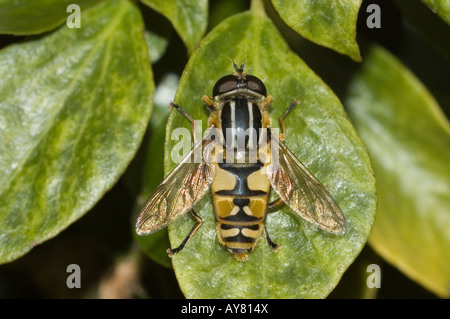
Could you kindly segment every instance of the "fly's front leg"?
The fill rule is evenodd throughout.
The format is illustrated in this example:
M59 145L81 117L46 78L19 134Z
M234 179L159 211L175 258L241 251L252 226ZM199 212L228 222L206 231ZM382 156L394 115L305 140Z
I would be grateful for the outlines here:
M273 100L273 96L269 95L267 95L264 101L264 109L267 109Z
M191 122L192 132L192 134L194 138L194 145L196 145L197 144L195 130L195 122L193 118L180 106L177 104L173 102L170 102L169 107L169 109L174 108L175 108L184 116Z
M196 214L194 210L191 210L190 213L191 218L196 222L186 237L179 246L173 249L169 248L167 250L169 257L171 257L176 253L177 253L182 250L190 239L195 233L202 223L202 219Z
M206 95L205 94L202 98L202 99L208 108L208 109L211 113L215 108L215 104L212 97L210 97Z
M284 112L279 119L279 121L282 133L280 136L280 140L284 140L286 135L286 131L285 126L284 119L294 108L296 106L300 103L298 100L294 100L291 104Z

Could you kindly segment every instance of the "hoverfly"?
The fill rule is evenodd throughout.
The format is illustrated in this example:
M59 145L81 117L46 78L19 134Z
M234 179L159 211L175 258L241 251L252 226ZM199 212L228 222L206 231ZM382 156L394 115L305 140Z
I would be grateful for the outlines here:
M234 73L220 78L215 84L211 97L205 95L202 99L210 111L208 133L215 132L214 136L206 133L201 141L197 142L189 153L162 182L151 195L145 204L137 220L136 229L138 234L143 235L156 232L184 214L189 213L195 223L192 229L177 248L167 250L169 256L181 251L203 222L192 208L210 189L214 208L219 242L238 260L247 260L248 252L254 249L263 231L270 246L275 252L279 246L272 241L266 229L266 212L276 211L281 205L286 204L302 218L327 232L340 235L345 232L346 222L339 206L326 189L291 152L283 142L285 135L285 126L284 119L299 102L295 99L279 119L282 134L276 136L270 126L270 119L267 109L274 97L267 95L265 84L258 78L245 73L243 63L239 68L233 61ZM196 155L214 144L212 160L205 157L195 160ZM192 117L178 105L172 102L169 106L177 109L194 125ZM269 203L269 193L272 188L280 198ZM252 161L249 154L254 154Z

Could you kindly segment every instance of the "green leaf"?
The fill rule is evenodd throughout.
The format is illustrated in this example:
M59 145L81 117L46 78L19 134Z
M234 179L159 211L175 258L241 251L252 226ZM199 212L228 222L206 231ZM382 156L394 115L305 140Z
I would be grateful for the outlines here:
M0 133L1 137L0 150L0 262L10 261L26 253L35 245L53 237L89 210L115 182L124 171L139 146L146 128L152 107L153 84L147 49L142 35L144 27L138 9L127 0L111 0L98 5L83 13L84 25L80 30L63 27L47 36L13 45L0 52Z
M256 248L245 262L236 261L218 242L214 215L210 196L205 196L194 209L203 219L203 224L182 251L173 257L173 266L181 288L187 298L324 298L337 285L343 273L359 253L368 238L374 218L376 202L375 185L368 155L347 117L340 102L330 89L290 50L270 20L265 16L260 7L254 6L252 11L233 16L220 24L201 42L199 49L194 52L182 76L175 100L195 119L203 121L203 130L207 124L208 112L201 99L202 95L211 93L214 83L222 76L233 72L228 56L238 63L246 61L246 72L261 78L274 98L270 108L273 127L279 125L276 120L295 98L302 102L286 119L288 146L328 189L340 205L348 221L348 231L343 237L326 234L297 217L288 207L267 216L267 227L272 239L282 247L274 254L265 239L261 238ZM169 118L166 140L166 174L177 165L171 158L171 150L179 140L171 141L171 133L175 128L184 127L190 131L190 123L174 109ZM178 246L194 224L187 214L169 226L170 241L173 247Z
M376 222L369 242L380 255L413 279L441 297L447 296L450 285L450 166L450 126L433 97L414 75L390 54L380 47L373 46L366 58L362 68L351 85L350 96L347 102L351 116L361 136L369 151L377 178L377 189L379 197L379 205Z
M361 61L360 51L356 39L356 25L359 9L363 0L323 1L297 0L271 0L274 6L284 21L294 30L307 39L317 44L321 45L348 56L355 61Z
M188 0L140 0L145 4L162 14L170 20L173 26L187 47L189 55L197 45L204 34L207 26L208 16L208 0L202 0L194 1Z
M431 10L440 16L446 23L450 25L450 2L446 0L422 0L422 2L429 6Z
M67 12L68 5L75 3L81 7L82 20L84 18L83 11L88 7L100 1L101 0L78 0L75 2L71 0L0 0L0 33L23 35L36 34L51 30L59 26L71 15L73 11Z

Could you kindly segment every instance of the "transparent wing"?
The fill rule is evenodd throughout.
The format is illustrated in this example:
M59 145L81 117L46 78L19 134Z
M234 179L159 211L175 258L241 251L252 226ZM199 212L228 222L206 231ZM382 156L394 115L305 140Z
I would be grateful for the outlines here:
M311 223L328 232L340 235L344 233L346 229L346 223L342 212L337 203L326 189L291 152L287 147L277 136L271 135L271 143L275 144L272 148L272 162L268 172L272 187L284 202L301 217Z
M215 175L215 169L214 164L206 162L199 157L202 153L202 149L212 141L210 140L202 140L196 144L190 152L162 182L153 192L145 204L138 218L136 226L136 232L141 235L153 233L159 230L187 212L206 194Z

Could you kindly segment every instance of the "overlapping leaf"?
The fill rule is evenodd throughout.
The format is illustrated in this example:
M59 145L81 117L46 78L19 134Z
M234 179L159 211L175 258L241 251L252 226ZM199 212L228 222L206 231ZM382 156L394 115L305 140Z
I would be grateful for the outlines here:
M139 145L146 128L151 109L151 100L153 89L152 74L149 64L148 52L143 35L143 24L138 10L131 2L124 0L113 0L100 3L83 13L83 27L79 29L70 29L65 26L48 36L13 45L0 52L0 155L0 262L10 261L24 254L37 244L54 236L87 211L112 186L131 160Z
M298 0L294 1L286 0L271 0L274 6L284 21L293 29L304 37L315 43L332 49L342 54L347 55L355 61L360 61L361 59L359 48L356 42L356 24L358 13L362 0L326 1L320 1Z
M450 2L445 0L421 0L426 4L436 13L448 24L450 25Z
M49 0L43 1L35 0L31 1L27 0L0 0L0 33L20 35L36 34L51 30L55 28L61 24L74 12L73 9L68 10L69 5L76 4L83 10L96 3L102 0L77 0L76 2L69 0Z
M142 2L159 12L169 19L177 32L184 42L187 48L189 53L191 53L202 37L207 27L208 15L208 1L206 0L193 1L187 0L142 0Z
M430 94L411 72L385 50L379 47L373 47L365 60L362 69L352 83L348 104L351 116L365 144L368 148L377 178L377 189L379 196L379 206L376 222L370 240L371 244L381 256L397 267L410 277L440 296L448 296L450 281L450 125L437 104Z

